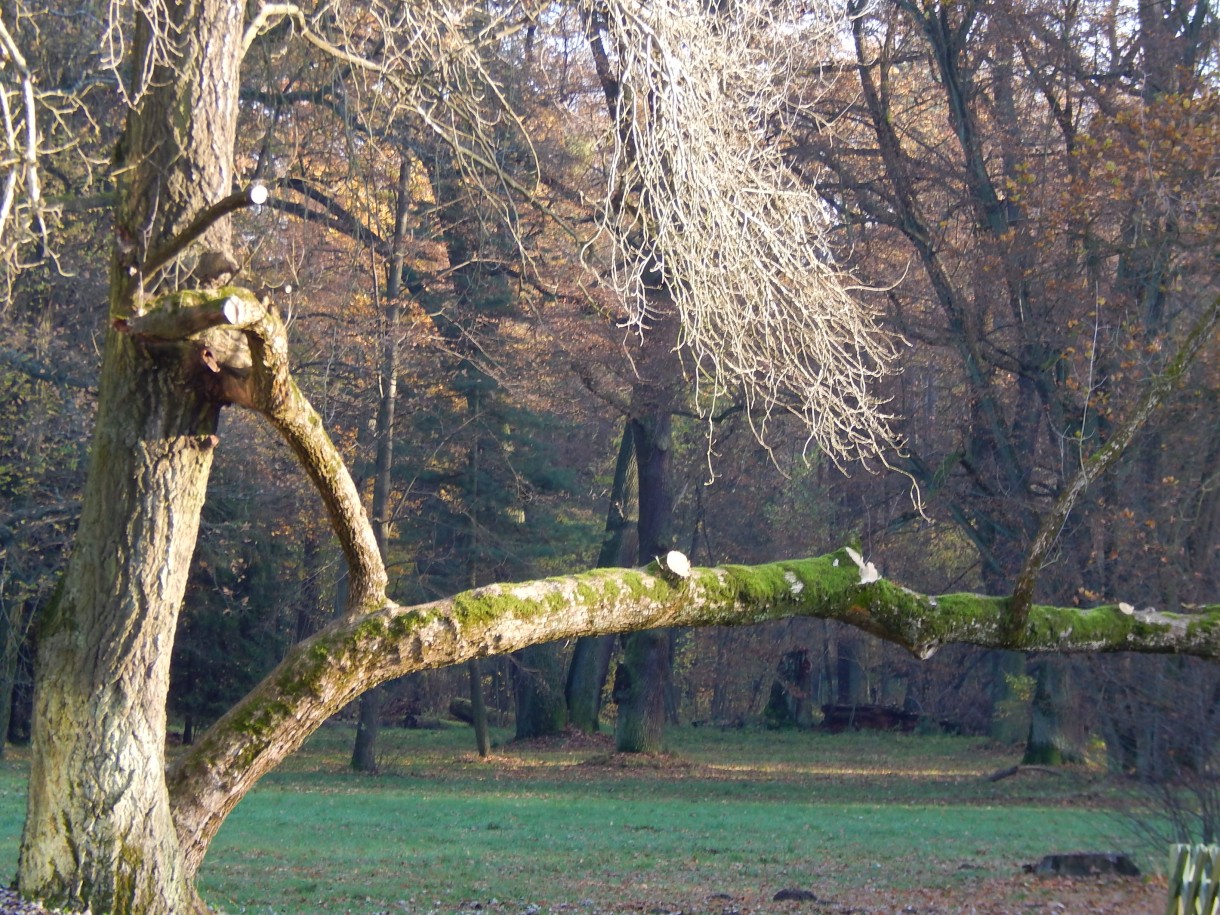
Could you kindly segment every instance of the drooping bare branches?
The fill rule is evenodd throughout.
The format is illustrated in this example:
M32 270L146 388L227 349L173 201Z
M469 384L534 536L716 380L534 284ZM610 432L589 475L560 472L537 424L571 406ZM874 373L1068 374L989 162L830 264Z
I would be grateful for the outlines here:
M38 159L40 142L36 112L36 93L32 71L5 21L0 17L0 130L2 134L3 150L0 166L3 170L3 187L0 191L0 243L8 250L15 244L11 225L26 218L30 219L36 232L45 239L47 231L43 211Z
M163 0L109 0L102 45L104 54L102 63L118 77L118 88L126 103L133 106L139 102L150 87L157 68L172 66L177 56L175 45L179 27L174 21L171 5ZM137 59L133 59L136 51L132 38L139 30L145 37Z
M617 249L614 283L634 309L629 322L643 329L649 324L648 291L663 282L681 321L680 345L693 355L702 403L710 410L729 389L742 391L756 432L763 440L772 415L787 411L802 420L814 441L838 463L882 454L894 441L883 406L871 386L889 370L895 342L849 294L853 282L835 267L825 244L829 216L816 196L794 181L773 138L785 120L795 48L830 42L841 19L827 4L733 2L714 5L618 0L598 8L593 19L610 38L616 69L612 98L618 111L602 226Z

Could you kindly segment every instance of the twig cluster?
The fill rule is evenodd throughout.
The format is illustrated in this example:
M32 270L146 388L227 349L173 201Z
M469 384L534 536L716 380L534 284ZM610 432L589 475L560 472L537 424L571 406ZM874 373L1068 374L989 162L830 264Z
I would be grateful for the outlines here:
M15 250L12 239L15 234L10 227L22 211L28 212L38 235L45 240L47 232L44 216L39 169L40 143L36 113L37 95L31 70L17 43L5 22L0 18L0 136L4 148L0 156L0 168L3 172L3 187L0 191L0 238L8 249Z
M872 389L892 363L896 342L851 295L852 280L836 267L825 242L830 217L816 195L792 175L775 140L792 112L794 80L801 74L794 57L800 49L830 44L842 22L832 5L744 0L711 6L670 0L615 0L600 9L616 58L619 86L612 166L602 217L605 233L619 249L613 282L632 306L630 323L644 330L660 285L678 313L681 326L679 345L693 356L702 405L711 415L726 394L741 392L756 434L763 442L774 414L791 413L804 423L812 440L838 463L881 455L894 443L883 402Z

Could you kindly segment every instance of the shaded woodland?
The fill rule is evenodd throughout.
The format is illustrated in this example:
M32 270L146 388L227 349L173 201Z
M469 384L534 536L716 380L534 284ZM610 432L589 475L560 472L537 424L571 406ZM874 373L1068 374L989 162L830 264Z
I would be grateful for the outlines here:
M784 53L763 104L742 96L759 142L824 221L810 258L762 264L768 302L806 290L793 277L832 269L862 308L857 348L811 356L812 371L863 353L839 414L783 362L808 336L772 337L773 354L731 346L750 334L727 319L712 346L676 317L721 256L713 244L680 262L665 231L695 235L698 209L653 211L647 163L662 161L663 184L700 170L700 134L649 139L666 117L662 104L624 105L638 61L616 7L476 4L460 7L460 27L396 45L385 39L395 14L377 2L314 12L248 12L226 192L265 186L268 199L235 203L218 274L207 277L202 257L165 268L158 289L247 287L279 308L295 378L352 473L395 601L411 607L481 586L647 563L676 548L701 567L823 555L850 543L889 580L929 594L969 591L1076 609L1111 603L1189 615L1220 593L1220 377L1213 333L1220 297L1215 268L1220 176L1215 13L1208 0L1117 5L1067 3L894 3L849 4L805 42L779 42L759 27L759 53ZM466 697L471 718L514 719L519 737L603 728L624 752L662 750L666 726L814 727L826 706L904 711L914 727L986 734L1025 748L1026 762L1061 763L1100 753L1114 769L1151 782L1198 779L1214 765L1215 664L1182 656L1065 656L950 645L923 660L842 623L797 617L748 627L675 628L575 637L392 681L343 708L360 722L352 765L376 770L378 727L423 725ZM39 188L5 209L6 336L0 346L0 707L10 741L30 740L32 660L79 522L108 331L103 305L123 283L130 249L122 156L139 138L116 114L115 43L96 43L101 6L34 0L5 12L8 98L21 99L25 72L39 91ZM305 639L350 612L349 557L295 457L252 411L215 409L217 446L167 673L169 728L189 745ZM123 91L157 93L137 75Z

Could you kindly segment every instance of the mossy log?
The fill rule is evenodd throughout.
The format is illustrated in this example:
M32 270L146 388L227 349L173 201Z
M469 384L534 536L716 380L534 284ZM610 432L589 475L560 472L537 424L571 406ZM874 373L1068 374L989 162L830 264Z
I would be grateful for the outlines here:
M1007 625L1007 599L966 593L925 596L883 579L862 584L860 568L847 549L820 557L745 567L695 568L683 579L653 567L641 570L607 569L525 583L490 585L421 606L407 607L388 601L377 612L337 621L297 647L268 678L206 734L169 774L175 821L191 866L196 868L225 815L252 785L335 711L372 686L413 671L440 667L558 639L669 626L742 625L799 615L838 620L904 647L924 659L948 642L970 643L984 647L1063 652L1176 652L1220 659L1220 605L1188 615L1132 610L1124 604L1085 609L1033 605L1022 631L1014 635Z

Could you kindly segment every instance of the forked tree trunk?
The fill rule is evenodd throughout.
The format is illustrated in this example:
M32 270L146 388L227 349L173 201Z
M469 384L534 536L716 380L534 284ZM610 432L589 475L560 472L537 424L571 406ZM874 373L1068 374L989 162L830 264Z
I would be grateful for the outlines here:
M107 333L90 467L75 546L57 596L41 624L35 686L35 724L27 821L21 846L18 880L21 894L62 907L114 913L186 913L199 910L170 814L164 755L169 658L211 465L218 408L198 385L199 349L178 343L151 344L109 328ZM110 321L119 325L142 314L145 301L186 274L168 245L203 209L231 194L242 5L231 0L186 0L163 7L172 21L160 24L161 54L171 65L154 67L139 106L131 111L117 156L116 260L112 269ZM192 251L229 251L228 226L223 217L200 235ZM133 72L141 74L150 43L150 25L139 22ZM165 280L145 269L159 257L166 262Z
M587 734L597 733L600 726L601 700L617 638L611 635L583 637L576 642L569 665L565 688L569 723L571 727Z

